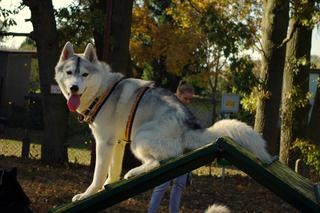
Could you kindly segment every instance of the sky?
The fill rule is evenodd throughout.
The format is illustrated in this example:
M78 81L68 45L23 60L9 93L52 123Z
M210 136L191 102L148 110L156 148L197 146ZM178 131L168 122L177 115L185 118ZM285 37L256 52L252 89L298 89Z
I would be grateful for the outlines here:
M25 22L25 18L26 19L30 18L30 11L27 6L16 16L16 20L17 24L18 25L11 27L9 31L14 32L19 32L28 33L32 31L32 26L31 22ZM320 56L320 29L315 29L313 30L312 39L312 43L311 54ZM0 44L4 45L9 48L18 48L25 38L23 37L8 37L5 41ZM71 4L73 0L52 0L53 2L54 8L59 9L57 8L65 7ZM0 7L2 7L7 8L16 5L21 1L15 0L1 0L0 3ZM256 53L252 53L255 58L257 55Z
M30 11L28 7L25 7L22 11L21 10L17 16L16 14L15 20L18 24L15 26L10 27L9 31L12 32L28 33L32 31L33 29L31 22L25 22L25 19L27 19L31 17L31 15ZM8 37L5 41L0 44L4 45L9 48L14 48L12 49L18 48L25 39L25 37ZM71 4L74 0L52 0L54 8L56 9L64 7L66 7ZM0 3L0 7L7 8L13 7L17 5L22 1L18 0L1 0Z

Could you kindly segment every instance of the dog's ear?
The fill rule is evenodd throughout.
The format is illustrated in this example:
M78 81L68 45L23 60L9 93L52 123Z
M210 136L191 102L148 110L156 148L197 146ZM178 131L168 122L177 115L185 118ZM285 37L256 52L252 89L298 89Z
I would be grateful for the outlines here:
M92 63L95 63L97 61L97 57L96 52L92 44L90 43L88 43L84 52L84 54L83 54L86 59Z
M74 52L73 45L68 41L65 45L60 56L60 62L64 61L73 56L74 54Z

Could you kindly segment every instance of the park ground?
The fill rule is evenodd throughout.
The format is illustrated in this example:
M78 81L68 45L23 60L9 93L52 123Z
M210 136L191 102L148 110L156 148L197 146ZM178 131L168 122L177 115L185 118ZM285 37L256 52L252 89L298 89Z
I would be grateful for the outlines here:
M208 205L215 203L227 205L233 212L253 212L257 213L262 212L283 213L288 212L292 213L299 212L275 195L270 191L242 172L234 168L227 169L227 173L224 180L219 177L220 172L220 168L207 166L194 171L191 185L186 187L182 197L181 206L181 212L191 213L204 212ZM83 192L90 183L92 175L87 166L81 166L73 164L62 166L50 166L42 164L39 160L25 160L15 157L8 157L0 156L0 167L18 167L18 179L25 192L32 202L31 207L34 213L39 213L46 212L51 208L56 207L62 204L69 202L74 194ZM137 195L114 206L104 211L112 213L132 212L146 212L152 191L148 190L147 192ZM160 213L166 213L168 204L169 193L166 193L161 206Z

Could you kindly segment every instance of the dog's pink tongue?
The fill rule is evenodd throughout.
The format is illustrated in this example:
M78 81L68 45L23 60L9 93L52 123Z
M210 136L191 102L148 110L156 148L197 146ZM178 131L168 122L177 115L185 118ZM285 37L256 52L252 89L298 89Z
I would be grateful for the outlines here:
M67 105L69 109L71 112L75 112L78 107L79 107L80 103L80 96L78 95L72 95L67 102Z

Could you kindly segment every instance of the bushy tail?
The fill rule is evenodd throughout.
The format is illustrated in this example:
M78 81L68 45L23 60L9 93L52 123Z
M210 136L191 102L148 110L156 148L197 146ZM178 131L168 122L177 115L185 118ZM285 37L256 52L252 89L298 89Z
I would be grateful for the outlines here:
M227 207L223 205L214 204L210 206L209 206L207 210L206 209L205 213L230 213L231 211Z
M264 139L249 126L246 124L237 120L229 119L224 119L226 120L221 120L217 122L212 126L206 129L200 131L198 130L191 131L186 134L187 143L186 144L188 149L195 149L214 141L219 137L227 136L231 138L243 147L247 149L256 154L259 159L265 162L270 162L271 158L266 149L266 143Z

